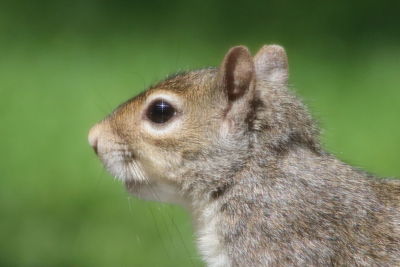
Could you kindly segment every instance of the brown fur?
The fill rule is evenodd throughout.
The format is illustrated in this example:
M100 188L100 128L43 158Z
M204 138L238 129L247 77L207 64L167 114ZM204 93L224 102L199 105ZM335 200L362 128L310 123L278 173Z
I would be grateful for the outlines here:
M196 229L202 229L210 222L204 214L212 209L213 230L218 241L215 249L210 245L209 252L206 244L200 244L204 258L209 265L260 266L400 266L400 181L375 178L340 161L322 149L319 140L319 132L306 108L299 99L287 89L288 67L285 51L279 46L272 45L263 47L253 59L245 47L234 47L227 54L220 67L187 72L172 76L122 105L90 131L90 141L109 170L116 176L124 180L129 191L143 198L148 198L144 191L149 190L157 196L159 188L169 187L173 193L172 197L168 194L164 200L179 203L188 207L192 213ZM177 101L177 114L171 123L177 123L172 130L158 131L164 127L150 124L144 117L148 98L165 92ZM225 261L212 258L220 249ZM136 165L129 170L130 163ZM200 240L202 231L198 230Z

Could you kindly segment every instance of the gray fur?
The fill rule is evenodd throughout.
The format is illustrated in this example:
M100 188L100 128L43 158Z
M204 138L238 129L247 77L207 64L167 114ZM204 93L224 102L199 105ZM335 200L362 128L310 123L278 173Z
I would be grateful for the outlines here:
M140 161L141 145L134 142L148 142L161 150L160 157L176 158L176 163L169 162L166 174L161 179L176 188L180 198L186 202L193 215L196 227L204 227L207 222L202 214L207 207L214 207L215 230L219 243L228 259L225 264L233 266L400 266L400 180L378 179L342 162L322 149L319 140L319 132L307 109L297 97L287 89L287 63L285 51L280 46L264 46L250 62L247 48L237 47L230 50L220 68L189 72L175 76L151 88L148 92L163 89L178 93L190 106L190 124L183 124L185 134L168 140L155 140L137 135L129 137L134 128L125 129L126 116L137 116L129 111L132 105L140 105L135 102L145 98L146 94L132 100L114 112L107 120L122 141L127 143ZM127 182L127 186L136 187L131 183ZM209 265L214 264L205 257Z

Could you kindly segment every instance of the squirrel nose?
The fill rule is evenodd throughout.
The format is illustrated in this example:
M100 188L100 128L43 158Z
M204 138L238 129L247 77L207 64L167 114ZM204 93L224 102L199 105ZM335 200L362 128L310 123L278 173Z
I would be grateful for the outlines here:
M97 155L98 153L98 140L100 132L100 126L97 124L91 128L89 132L88 139L89 144L91 145Z

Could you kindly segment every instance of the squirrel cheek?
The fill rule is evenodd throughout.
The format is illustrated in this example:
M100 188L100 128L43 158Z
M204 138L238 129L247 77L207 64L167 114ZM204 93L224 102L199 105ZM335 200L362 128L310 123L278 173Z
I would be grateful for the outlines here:
M161 181L172 181L176 180L176 173L179 169L181 165L181 160L180 156L176 153L170 151L167 153L163 153L158 150L158 153L154 153L153 156L143 161L143 166L146 171L151 178Z

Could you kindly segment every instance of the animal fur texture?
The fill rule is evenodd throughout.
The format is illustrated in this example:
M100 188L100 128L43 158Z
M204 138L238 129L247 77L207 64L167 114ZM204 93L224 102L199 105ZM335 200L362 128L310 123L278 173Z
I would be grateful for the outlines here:
M400 180L378 179L344 163L322 149L319 140L319 132L306 107L288 88L288 65L285 50L276 45L263 46L253 58L246 47L238 46L229 50L219 68L210 68L181 73L170 77L123 104L90 130L89 141L108 170L124 182L129 192L141 198L181 204L189 210L193 217L199 251L208 266L400 266ZM147 114L157 98L167 102L174 108L174 116L165 123L153 123Z

